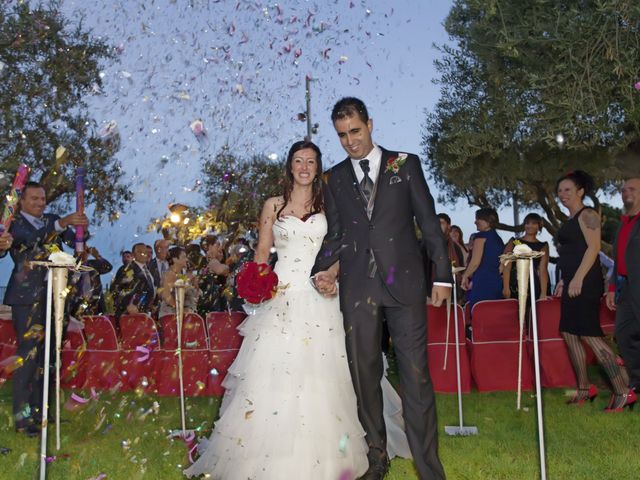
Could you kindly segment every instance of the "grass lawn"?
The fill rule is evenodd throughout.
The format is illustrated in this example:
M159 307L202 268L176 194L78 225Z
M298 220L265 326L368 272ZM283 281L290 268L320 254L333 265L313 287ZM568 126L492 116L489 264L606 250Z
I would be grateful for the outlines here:
M48 455L57 457L48 466L48 479L90 479L106 473L106 479L182 479L181 471L188 462L184 442L167 439L167 431L180 426L179 398L139 396L134 392L115 394L104 392L99 397L73 412L63 410L62 443L60 452L55 452L55 425L50 425ZM515 411L515 392L473 393L464 397L465 424L478 426L479 435L472 437L449 437L444 434L444 426L458 424L456 395L438 395L437 400L440 430L440 452L449 479L460 480L514 479L539 479L535 400L530 392L523 395L523 410ZM628 480L640 478L640 460L638 428L640 424L640 411L606 414L600 412L609 399L605 387L594 403L578 408L564 405L567 398L565 390L546 390L543 395L547 454L548 479L595 479ZM7 382L0 390L0 447L9 447L11 451L0 456L0 479L37 479L40 440L14 433L11 411L11 383ZM208 435L220 401L213 398L187 398L188 426ZM417 479L410 461L395 459L386 480ZM153 403L158 402L157 414L153 410Z

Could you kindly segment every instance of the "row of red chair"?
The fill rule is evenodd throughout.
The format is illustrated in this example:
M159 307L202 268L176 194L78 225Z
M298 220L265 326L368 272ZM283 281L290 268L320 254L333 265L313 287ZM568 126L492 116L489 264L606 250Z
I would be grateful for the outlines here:
M62 386L67 388L128 390L137 389L162 395L179 395L177 323L174 315L163 316L159 321L161 336L154 321L145 314L123 315L119 321L121 336L119 340L111 321L105 316L83 317L84 327L82 331L68 331L61 354L62 358L61 379ZM181 352L183 368L183 383L185 394L190 396L213 395L219 396L223 393L222 382L243 340L236 330L246 315L240 312L212 312L207 315L206 321L196 314L185 315L181 333ZM0 346L0 360L15 354L15 335L10 321L0 321L0 332L3 340Z
M460 352L462 391L468 392L473 382L479 391L517 390L520 333L518 321L518 301L514 299L480 301L474 305L470 322L472 333L472 340L461 340L458 346ZM559 332L560 310L560 298L549 298L536 302L538 339L541 383L542 387L574 387L577 383L564 341ZM430 372L435 390L439 392L456 392L455 342L453 335L453 312L450 319L448 359L445 366L444 359L447 314L445 307L436 308L429 306L428 311L428 347ZM531 331L523 331L522 389L531 390L534 384L533 359L533 336ZM600 308L600 322L605 335L613 333L616 314L608 309L603 298ZM460 338L464 339L463 326L468 313L458 306ZM594 355L585 344L589 360L593 361Z
M141 389L164 395L179 394L176 321L174 315L160 318L161 337L155 323L146 314L124 315L120 320L121 340L117 336L112 322L106 317L84 317L84 332L67 332L62 355L63 386L71 388L126 389ZM454 342L454 312L451 311L448 329L446 307L428 306L428 337L427 347L430 373L435 391L450 393L457 391L456 362L456 348L459 352L462 392L470 392L473 383L479 391L512 390L517 389L517 378L519 343L518 307L517 299L478 302L474 307L471 323L473 335L469 342L465 338L466 312L458 305L459 343ZM221 383L243 340L236 330L245 315L240 312L224 313L212 312L204 320L196 314L186 315L182 330L182 346L184 388L187 395L220 395L224 392ZM562 387L575 386L575 378L564 342L559 333L560 301L554 298L536 302L541 381L543 387ZM533 342L531 333L523 332L524 343L522 359L522 389L533 389ZM0 319L0 362L15 353L15 335L10 321ZM609 335L613 331L615 314L607 309L603 302L600 313L602 329Z

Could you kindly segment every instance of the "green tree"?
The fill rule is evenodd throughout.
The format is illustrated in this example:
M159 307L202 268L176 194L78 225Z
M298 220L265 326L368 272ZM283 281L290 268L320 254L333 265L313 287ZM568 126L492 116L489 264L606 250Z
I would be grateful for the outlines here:
M203 161L202 171L204 179L202 183L204 195L208 203L208 207L193 207L177 204L170 207L174 215L169 214L162 218L152 220L148 230L161 232L164 237L180 244L189 243L202 237L208 232L213 232L227 236L228 240L244 235L247 231L256 229L262 206L268 197L281 194L283 162L273 161L263 155L255 155L245 160L231 153L229 146L225 146L213 157Z
M444 25L454 44L439 47L443 57L435 63L440 75L441 96L433 111L427 113L423 138L427 169L442 191L441 200L452 202L464 197L471 205L500 207L509 206L515 197L523 208L539 207L546 213L545 225L553 234L565 218L554 195L556 179L568 170L583 169L593 175L598 186L609 192L624 173L624 168L637 169L640 157L640 92L633 87L640 79L640 3L635 0L539 0L527 2L516 0L456 0ZM514 226L500 225L513 231Z
M112 221L132 198L132 191L122 182L124 173L114 155L120 145L117 132L98 135L96 122L90 117L84 97L92 93L99 92L101 87L100 64L113 59L112 49L103 41L92 36L79 22L72 24L62 16L55 2L31 8L30 2L0 2L0 175L0 188L7 189L19 164L26 163L31 169L31 178L38 179L45 186L49 202L63 203L71 199L75 190L75 167L82 165L87 169L85 202L94 206L97 219L107 214Z
M250 158L241 158L232 153L229 147L224 147L213 157L205 161L202 170L204 177L203 184L205 196L216 221L226 225L229 232L243 232L256 226L263 204L268 197L281 194L283 165L283 161L273 161L263 155L255 155Z

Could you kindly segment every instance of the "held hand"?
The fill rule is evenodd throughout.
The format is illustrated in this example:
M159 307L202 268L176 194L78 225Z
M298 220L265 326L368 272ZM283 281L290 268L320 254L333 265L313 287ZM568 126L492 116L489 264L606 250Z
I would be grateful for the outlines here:
M578 279L574 277L569 284L568 289L568 293L569 297L573 298L577 297L581 294L582 286L583 283L581 279Z
M0 250L7 250L10 248L12 244L13 238L9 232L3 232L0 236Z
M318 292L324 295L333 295L337 292L336 277L335 275L328 271L321 271L316 274L313 278L314 285Z
M89 225L88 218L84 213L74 212L60 219L59 222L61 227L66 228L69 226L83 226L85 227Z
M468 277L463 275L461 282L461 288L466 291L470 289L471 287L471 283Z
M451 295L451 287L440 285L434 285L432 289L432 295L431 299L433 307L438 307L442 305Z
M561 297L563 293L563 282L562 280L558 282L555 289L553 293L553 296L557 297Z
M613 311L617 310L616 309L615 296L615 292L607 292L606 297L606 304L609 309Z

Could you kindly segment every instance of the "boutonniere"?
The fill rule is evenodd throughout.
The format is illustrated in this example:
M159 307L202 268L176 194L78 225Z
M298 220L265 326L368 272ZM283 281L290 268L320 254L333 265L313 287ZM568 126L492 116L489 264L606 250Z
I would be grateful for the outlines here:
M402 166L406 161L408 154L406 153L399 153L397 157L390 157L387 161L385 172L392 172L395 174L397 174Z

